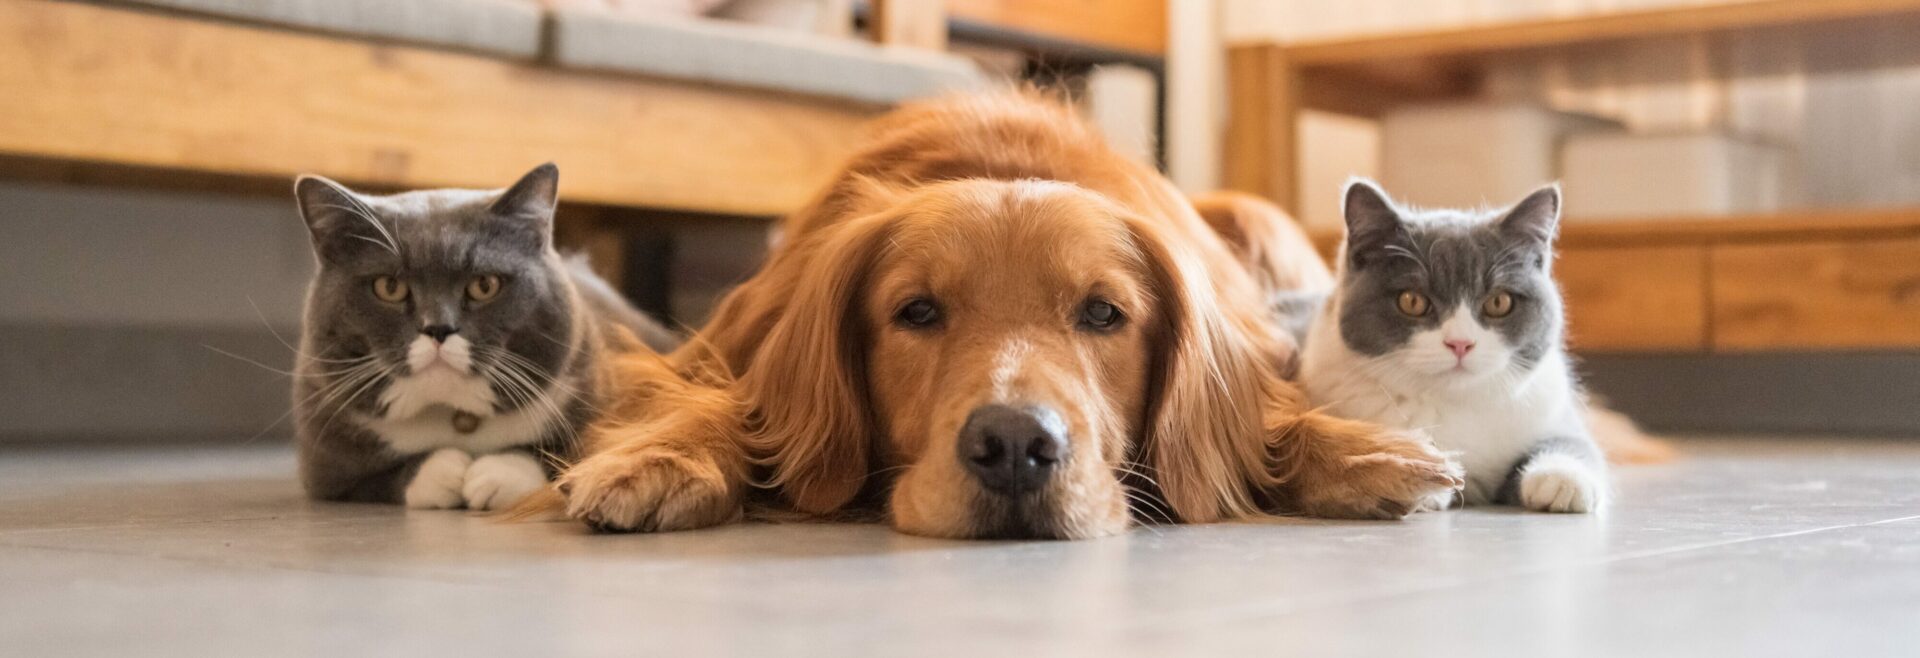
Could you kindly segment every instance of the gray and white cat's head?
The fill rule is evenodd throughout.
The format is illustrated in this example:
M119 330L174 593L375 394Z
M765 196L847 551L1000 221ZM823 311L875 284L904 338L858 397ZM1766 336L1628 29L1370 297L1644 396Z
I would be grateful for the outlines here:
M485 415L517 395L504 373L532 370L557 371L568 355L571 293L551 242L559 171L549 163L533 170L504 190L426 190L383 196L359 194L323 177L302 176L294 187L302 216L308 226L319 268L309 292L306 335L312 356L341 362L370 357L387 366L394 380L438 377L447 380L446 390L465 388L471 395L412 401L418 404L446 404ZM409 402L387 395L383 403Z
M1558 186L1541 187L1508 209L1483 211L1421 210L1400 206L1370 180L1351 180L1342 198L1347 232L1338 266L1340 281L1336 307L1340 339L1349 349L1396 376L1445 387L1468 386L1526 374L1562 347L1563 319L1561 296L1551 276L1553 245L1560 216L1561 196Z

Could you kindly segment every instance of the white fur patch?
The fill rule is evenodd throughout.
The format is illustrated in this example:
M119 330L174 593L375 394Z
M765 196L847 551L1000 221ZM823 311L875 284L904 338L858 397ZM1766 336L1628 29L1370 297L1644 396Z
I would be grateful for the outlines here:
M432 405L408 417L390 416L365 421L361 424L385 441L389 448L400 454L415 454L439 448L455 447L479 454L498 452L508 448L533 444L549 434L562 419L553 417L551 409L562 409L573 400L574 390L568 383L562 381L549 386L537 401L505 414L491 415L491 408L480 414L480 424L470 433L461 433L453 428L454 406Z
M465 452L455 449L442 449L424 459L413 479L404 490L404 505L413 509L451 509L460 507L464 503L463 490L468 470L474 460Z
M1014 380L1020 373L1025 360L1030 356L1033 350L1031 343L1022 339L1013 339L1006 343L996 355L990 377L996 401L1007 402L1012 400L1012 387Z
M407 357L408 375L395 377L380 397L387 409L385 417L391 419L412 418L431 406L445 406L482 416L492 414L497 396L485 379L471 373L471 343L456 334L448 337L446 343L438 343L423 335L418 337L410 344Z
M1535 457L1521 472L1519 495L1523 507L1536 511L1571 513L1601 512L1606 502L1607 490L1604 476L1576 458L1570 456L1548 454Z
M521 452L484 455L473 460L466 472L462 495L468 508L474 510L498 510L510 507L546 484L546 474L541 465L531 456Z

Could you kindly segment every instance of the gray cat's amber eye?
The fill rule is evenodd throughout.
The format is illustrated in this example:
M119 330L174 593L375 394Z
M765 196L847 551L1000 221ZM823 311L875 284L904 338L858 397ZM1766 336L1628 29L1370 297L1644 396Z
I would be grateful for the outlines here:
M1397 303L1398 310L1407 316L1418 317L1424 315L1429 311L1430 302L1423 294L1412 291L1404 291L1398 296Z
M407 298L409 291L408 285L403 281L391 276L382 276L375 279L373 283L373 291L376 297L384 302L397 303L403 301Z
M502 282L500 277L496 275L480 275L471 280L467 287L467 294L473 301L486 301L491 299L499 293L502 287Z
M1503 317L1511 313L1514 305L1512 294L1502 291L1489 296L1483 301L1482 310L1485 315L1496 318Z

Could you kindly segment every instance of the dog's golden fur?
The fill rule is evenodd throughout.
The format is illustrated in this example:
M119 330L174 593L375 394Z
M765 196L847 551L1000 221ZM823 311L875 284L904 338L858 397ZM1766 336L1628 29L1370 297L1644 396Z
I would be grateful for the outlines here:
M786 220L783 240L764 269L728 296L693 343L668 357L634 355L617 367L622 399L586 432L589 454L558 480L568 515L606 529L655 531L709 526L739 519L750 492L764 492L781 505L816 515L871 503L905 532L948 537L1015 536L1089 537L1118 533L1139 516L1198 523L1285 513L1351 518L1398 518L1426 496L1458 485L1457 469L1419 437L1318 414L1280 373L1293 359L1293 345L1272 325L1263 294L1331 281L1302 234L1268 205L1242 196L1202 202L1212 225L1160 175L1119 158L1067 108L1011 93L957 98L904 107L878 122L876 135L812 203ZM956 458L956 437L970 409L997 402L1042 405L1057 411L1065 424L1069 455L1031 504L1006 501L980 489ZM1125 320L1097 331L1074 323L1085 303L1094 297L1114 304ZM913 298L938 301L939 325L909 328L895 318Z

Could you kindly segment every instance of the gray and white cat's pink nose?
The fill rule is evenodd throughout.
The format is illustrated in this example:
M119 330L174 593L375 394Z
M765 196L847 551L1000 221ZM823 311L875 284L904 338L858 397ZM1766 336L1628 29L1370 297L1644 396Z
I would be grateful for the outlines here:
M1468 339L1446 339L1442 342L1458 359L1463 360L1472 350L1475 346L1475 341Z

